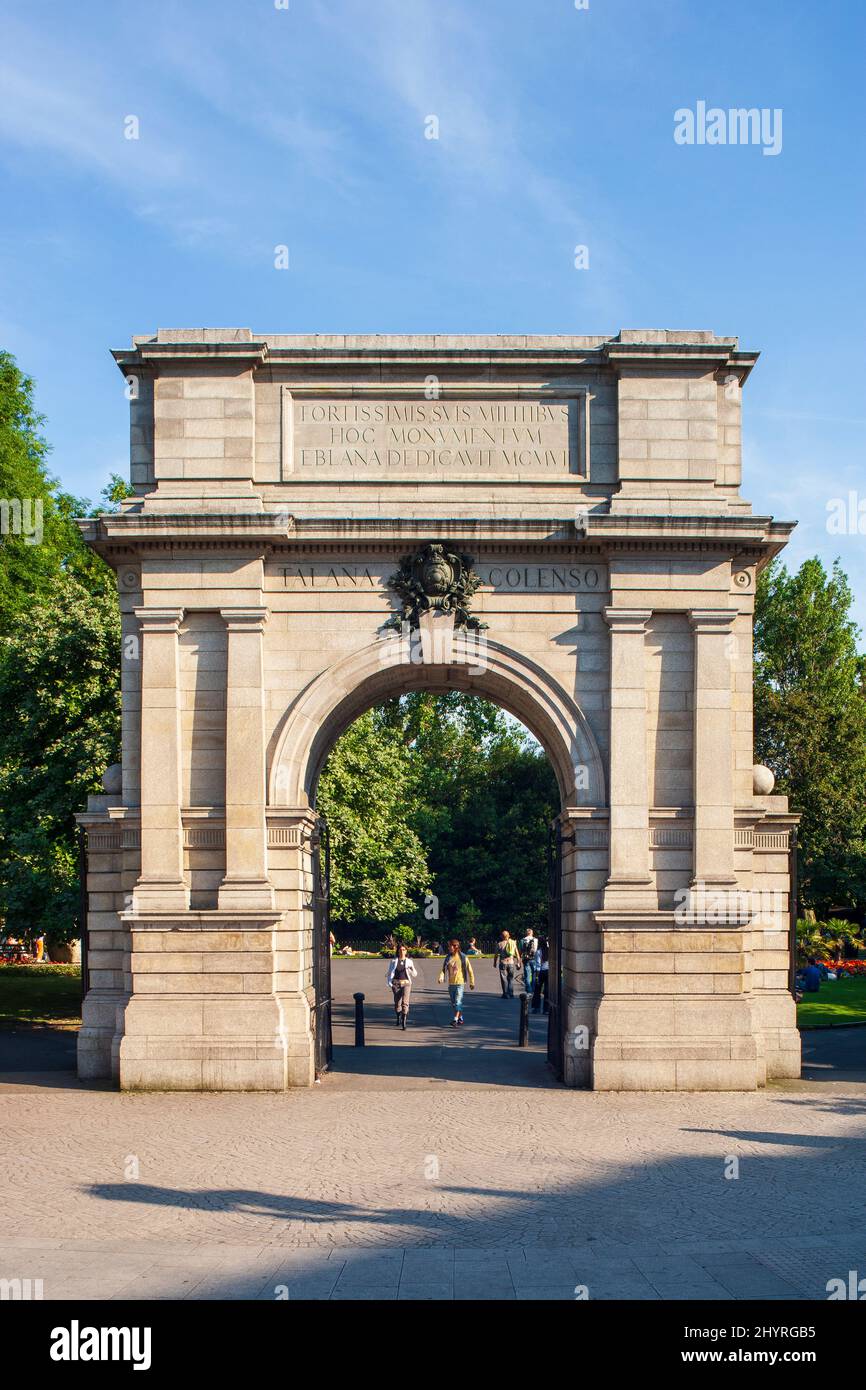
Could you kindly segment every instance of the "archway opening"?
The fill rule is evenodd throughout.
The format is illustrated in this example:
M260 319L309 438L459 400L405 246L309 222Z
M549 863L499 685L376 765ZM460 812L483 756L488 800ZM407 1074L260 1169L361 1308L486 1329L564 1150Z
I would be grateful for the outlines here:
M467 690L438 688L434 683L368 706L344 727L321 758L309 792L328 834L328 929L333 939L330 974L333 1069L340 1073L499 1084L554 1084L548 1065L552 965L558 980L560 953L555 820L563 805L563 787L541 743L523 723L496 702ZM355 1047L356 995L364 994L365 1048ZM402 941L408 950L402 965L396 949ZM448 942L459 941L456 957L449 957ZM526 1016L525 1042L521 1043L521 1013Z

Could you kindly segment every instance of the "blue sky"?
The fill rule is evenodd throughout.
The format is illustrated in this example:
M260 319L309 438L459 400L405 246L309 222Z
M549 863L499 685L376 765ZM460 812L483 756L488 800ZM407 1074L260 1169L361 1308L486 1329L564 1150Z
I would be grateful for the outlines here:
M266 332L615 332L622 327L711 328L763 353L745 393L745 494L758 510L801 522L787 560L840 556L856 587L858 620L866 627L866 535L828 535L827 500L856 491L866 507L864 364L864 79L866 7L861 0L754 0L737 6L699 0L566 0L288 0L151 0L145 5L0 2L0 341L34 378L63 485L95 499L110 472L127 468L127 403L108 349L159 326L234 325ZM755 146L680 146L673 140L674 112L703 100L708 106L782 108L783 150L773 158ZM274 270L274 247L289 246L290 270ZM589 247L589 270L574 269L575 245ZM138 117L139 140L124 139L124 120ZM439 140L424 138L429 115L439 119Z

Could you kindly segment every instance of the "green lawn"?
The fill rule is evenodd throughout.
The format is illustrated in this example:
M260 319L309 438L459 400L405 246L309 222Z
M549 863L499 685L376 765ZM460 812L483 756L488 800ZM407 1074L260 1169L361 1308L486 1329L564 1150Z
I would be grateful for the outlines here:
M40 966L1 964L0 969L0 1029L24 1023L59 1026L77 1026L80 1022L80 1000L81 992L80 965L45 964Z
M804 1001L797 1006L797 1019L799 1028L824 1027L848 1023L866 1023L866 977L856 977L835 981L822 981L818 995L804 996Z

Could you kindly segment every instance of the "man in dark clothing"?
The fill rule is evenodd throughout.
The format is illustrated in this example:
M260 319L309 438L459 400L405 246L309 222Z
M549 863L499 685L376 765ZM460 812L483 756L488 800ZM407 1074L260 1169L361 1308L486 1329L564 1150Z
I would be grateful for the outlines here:
M808 965L804 973L804 992L817 993L819 990L821 978L821 972L814 957L810 959Z

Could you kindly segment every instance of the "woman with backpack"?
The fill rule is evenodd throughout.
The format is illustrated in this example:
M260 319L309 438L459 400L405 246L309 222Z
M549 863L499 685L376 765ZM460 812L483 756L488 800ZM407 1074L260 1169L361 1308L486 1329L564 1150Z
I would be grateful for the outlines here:
M452 1021L452 1028L463 1024L462 1003L465 984L469 984L470 989L474 990L475 982L471 963L466 954L462 953L458 939L452 939L448 944L448 953L438 979L440 984L447 981L451 1003L454 1014Z
M514 981L516 972L522 965L522 959L516 943L511 937L509 931L503 929L495 949L493 960L494 969L498 969L503 999L514 999Z

